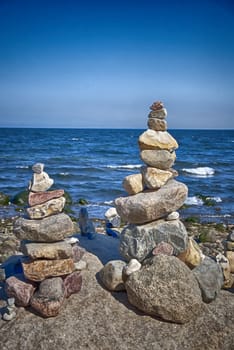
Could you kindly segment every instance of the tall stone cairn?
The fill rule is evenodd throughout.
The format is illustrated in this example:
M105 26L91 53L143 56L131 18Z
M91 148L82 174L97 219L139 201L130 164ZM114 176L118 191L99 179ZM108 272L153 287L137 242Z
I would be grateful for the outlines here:
M187 196L188 190L185 184L177 181L174 178L178 175L176 170L172 169L176 156L175 151L178 147L178 143L167 131L167 124L166 120L167 112L162 102L158 101L152 104L147 123L148 129L139 136L140 157L145 164L141 169L140 173L127 176L123 181L123 186L129 196L117 198L115 204L118 213L122 219L127 225L122 232L120 240L120 252L125 259L129 261L133 258L142 261L156 252L159 244L163 242L169 244L173 247L172 254L176 256L185 251L188 246L188 236L185 228L183 224L179 219L179 214L177 211L183 204Z
M56 316L59 312L64 301L67 298L72 294L80 291L82 283L82 277L80 271L76 270L76 262L80 260L85 251L77 243L78 239L68 237L74 233L74 226L70 217L63 212L65 204L64 190L58 190L48 191L54 182L44 170L44 164L37 163L32 167L33 173L32 179L29 184L29 190L27 214L28 218L21 217L16 220L14 226L14 232L17 238L21 240L21 250L24 256L21 260L23 272L23 276L12 276L6 279L6 291L9 297L14 297L18 306L31 306L36 312L45 317Z

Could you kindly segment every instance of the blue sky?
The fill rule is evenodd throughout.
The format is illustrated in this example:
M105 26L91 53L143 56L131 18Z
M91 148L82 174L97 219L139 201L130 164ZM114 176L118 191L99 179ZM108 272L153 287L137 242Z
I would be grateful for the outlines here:
M0 127L69 127L146 128L147 117L151 103L158 99L163 101L168 111L168 128L234 128L234 6L232 0L162 1L128 1L30 0L0 0Z

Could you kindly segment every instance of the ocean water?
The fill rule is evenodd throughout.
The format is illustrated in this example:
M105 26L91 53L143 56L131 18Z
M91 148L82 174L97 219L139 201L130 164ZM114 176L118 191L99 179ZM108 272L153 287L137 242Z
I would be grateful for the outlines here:
M129 129L27 129L1 128L0 133L0 192L13 196L21 190L25 190L32 175L31 167L35 162L45 163L45 170L55 181L53 188L63 188L72 196L74 203L73 207L74 213L78 216L80 207L78 203L80 198L86 199L89 203L87 207L91 218L104 218L105 211L112 205L115 197L127 195L122 186L122 181L125 176L139 172L143 163L139 156L138 137L145 130ZM169 130L179 143L179 148L176 152L177 156L176 162L174 167L179 173L177 180L184 182L189 188L189 193L185 208L180 211L182 217L198 216L201 221L214 222L234 223L234 151L234 130ZM9 208L0 211L0 216L4 217L10 213ZM204 197L209 198L212 205L207 206ZM11 211L14 206L10 206Z

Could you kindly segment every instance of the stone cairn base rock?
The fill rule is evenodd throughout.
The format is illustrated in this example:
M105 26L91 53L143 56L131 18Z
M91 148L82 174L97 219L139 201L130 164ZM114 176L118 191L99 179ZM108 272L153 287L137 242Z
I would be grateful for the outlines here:
M74 237L70 237L74 232L74 226L72 221L69 216L62 212L65 204L64 191L60 190L48 191L53 184L53 180L49 176L44 170L44 165L40 163L36 163L33 167L33 176L29 186L29 190L27 214L28 218L19 217L14 224L14 232L17 238L21 240L21 250L24 255L21 260L23 275L17 275L8 277L5 284L6 288L6 292L9 298L14 298L16 305L25 307L29 306L39 314L45 317L49 317L58 315L64 300L72 294L80 291L82 284L82 276L80 271L76 268L86 250L78 245L79 240Z
M222 257L221 262L204 255L196 241L189 237L177 211L183 204L186 199L188 191L186 185L174 179L178 174L172 167L176 158L175 150L179 147L177 141L167 132L166 111L161 101L152 104L148 119L148 129L139 136L140 157L145 164L141 169L140 173L127 176L123 181L123 186L129 196L117 198L115 202L116 210L122 221L126 223L120 237L120 253L126 262L112 261L106 264L100 272L100 277L105 287L113 292L126 289L129 302L141 311L168 321L179 323L186 323L201 313L204 308L204 303L208 303L215 299L224 285L225 267L226 269L227 281L234 266L233 251L227 252L227 257ZM228 245L233 250L234 242L233 234Z

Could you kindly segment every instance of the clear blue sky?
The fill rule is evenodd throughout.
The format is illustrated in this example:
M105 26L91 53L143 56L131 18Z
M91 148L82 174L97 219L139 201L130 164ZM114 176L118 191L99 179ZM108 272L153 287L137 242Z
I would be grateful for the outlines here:
M234 4L232 0L196 0L126 1L32 0L0 0L0 127L81 127L146 128L146 122L150 104L159 99L163 101L168 111L168 128L234 128Z

